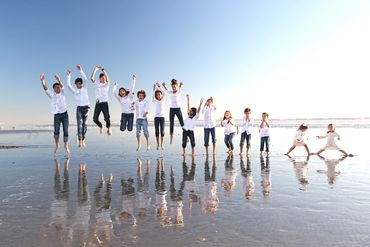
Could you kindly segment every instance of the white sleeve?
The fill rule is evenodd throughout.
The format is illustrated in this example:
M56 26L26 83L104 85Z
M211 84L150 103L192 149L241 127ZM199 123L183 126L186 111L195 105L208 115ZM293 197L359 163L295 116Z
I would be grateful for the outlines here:
M118 94L117 89L117 85L114 85L113 88L112 93L116 99L120 102L121 102L120 97Z
M71 92L71 93L75 95L79 93L77 91L71 84L71 75L67 75L67 86Z
M83 80L83 85L81 86L86 87L87 87L87 83L88 85L87 80L87 79L86 75L82 69L80 72L80 73Z
M52 97L51 98L51 94L48 88L47 90L45 90L46 95L51 99Z

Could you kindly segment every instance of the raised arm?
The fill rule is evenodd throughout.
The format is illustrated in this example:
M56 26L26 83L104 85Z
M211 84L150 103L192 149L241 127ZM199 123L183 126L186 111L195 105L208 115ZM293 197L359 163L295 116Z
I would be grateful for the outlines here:
M136 75L134 74L133 73L132 78L130 89L130 94L133 95L134 93L135 86L136 82Z
M64 87L60 77L59 74L57 74L54 76L58 83L59 83L62 95L63 93L64 95Z
M43 88L48 97L51 98L51 96L49 91L46 85L45 78L45 76L43 72L40 76L40 78L42 85Z
M190 95L188 94L186 94L187 102L187 111L189 114L190 108Z
M71 76L72 72L71 70L67 70L67 86L72 93L73 94L75 95L79 92L72 86L71 81Z
M170 91L168 89L165 82L163 82L162 85L164 89L168 92Z
M117 91L117 84L115 81L113 88L112 93L116 99L120 102L121 102L120 99L120 97Z
M180 81L179 86L180 91L183 85L183 82L181 82Z
M87 87L87 77L83 70L81 65L77 65L76 67L80 73L81 76L83 81L82 87Z
M101 66L95 66L90 78L91 81L93 81L91 82L95 84L95 75L98 70L101 69Z
M105 68L101 66L101 70L106 77L106 81L105 86L109 86L110 80L108 74L106 72Z
M197 113L199 113L202 105L204 101L204 98L201 98L199 106L197 110Z

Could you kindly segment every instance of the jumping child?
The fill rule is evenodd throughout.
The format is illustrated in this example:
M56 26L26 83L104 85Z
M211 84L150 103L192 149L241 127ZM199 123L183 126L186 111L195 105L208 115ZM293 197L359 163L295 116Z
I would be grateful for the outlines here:
M135 105L136 113L136 127L137 147L137 151L139 151L141 147L141 129L143 129L144 135L146 139L147 145L147 150L150 150L149 137L148 124L147 117L149 109L149 104L147 100L145 100L146 94L145 90L141 90L137 92L137 99L134 104Z

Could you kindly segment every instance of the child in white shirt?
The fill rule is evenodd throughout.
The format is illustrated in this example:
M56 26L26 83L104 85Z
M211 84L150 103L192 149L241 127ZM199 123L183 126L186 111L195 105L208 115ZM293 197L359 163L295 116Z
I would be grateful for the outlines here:
M265 112L263 113L262 114L262 118L261 122L259 126L259 130L261 139L260 148L261 156L264 150L264 145L266 148L266 154L268 155L270 151L269 149L270 139L270 128L271 126L268 120L269 114Z
M136 128L137 146L137 150L138 152L141 147L141 129L143 129L144 135L146 139L147 145L147 150L150 150L149 136L148 125L147 117L149 109L149 104L147 100L145 100L146 94L144 90L141 90L137 92L137 98L139 98L135 101L136 117Z
M190 97L188 93L186 96L187 97L187 101L188 117L185 119L183 127L182 143L183 151L183 156L187 155L186 154L186 148L188 137L189 139L191 144L192 150L192 156L196 155L195 154L195 144L194 129L196 125L196 121L198 120L199 116L200 109L203 103L204 99L202 98L199 105L198 109L194 107L190 108Z
M165 124L164 112L165 102L165 98L163 92L159 83L157 83L153 85L154 94L153 95L153 102L155 106L155 115L154 119L155 133L157 144L157 149L158 151L161 147L162 151L164 149L163 145L165 130L164 132Z
M128 90L122 87L120 87L117 93L117 83L114 84L113 91L112 93L121 105L121 112L120 129L121 131L125 131L126 129L131 132L133 130L134 112L135 108L134 107L134 91L136 79L136 75L132 75L132 82L130 88Z
M224 135L225 133L224 142L228 149L227 153L230 155L233 155L234 146L233 143L233 139L236 133L235 121L233 119L230 111L225 111L224 116L221 120L221 126L224 127Z
M328 150L337 150L341 152L344 156L348 156L347 152L340 148L338 146L336 143L335 138L337 138L337 140L340 140L340 136L336 131L336 127L334 124L330 123L328 126L328 130L326 135L316 137L320 139L327 138L327 142L325 146L317 152L317 155L320 155L323 151Z
M310 155L310 152L306 142L307 142L306 132L308 128L309 127L305 124L301 124L298 129L294 140L293 143L292 147L290 148L286 154L287 155L289 155L292 150L297 146L304 146L307 152L307 155Z
M55 75L55 77L58 82L53 84L53 92L50 92L46 85L45 79L45 75L41 73L40 78L44 90L47 95L51 100L52 113L54 116L54 132L55 146L54 155L57 155L59 149L59 145L60 125L62 124L63 128L64 146L67 155L71 154L70 153L68 142L68 135L69 119L68 115L66 102L64 88L61 80L59 75Z
M208 155L209 138L211 133L213 147L213 154L217 153L216 152L216 135L215 131L216 123L215 115L216 107L213 102L213 97L210 97L206 102L202 111L204 115L204 144L206 151L206 155Z
M252 118L250 117L251 111L251 109L249 108L245 108L244 112L245 116L243 116L242 121L242 127L240 143L240 155L242 155L243 151L244 142L246 141L246 155L249 156L250 154L250 147L251 133L251 129L253 126L254 122Z

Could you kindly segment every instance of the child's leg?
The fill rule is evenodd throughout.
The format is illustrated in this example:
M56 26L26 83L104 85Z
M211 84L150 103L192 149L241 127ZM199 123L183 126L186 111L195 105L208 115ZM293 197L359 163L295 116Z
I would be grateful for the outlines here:
M165 119L164 117L160 117L159 119L160 135L160 146L163 150L164 145L163 147L163 144L165 132Z
M187 131L183 129L182 141L183 153L185 156L186 152L187 138L188 134L187 136Z
M70 152L68 145L68 136L69 136L68 132L69 124L69 120L68 113L66 112L62 114L62 120L61 118L63 128L64 146L67 153L69 154Z
M76 110L77 129L77 131L79 143L78 147L82 147L83 133L83 119L82 121L83 115L82 109L79 105Z
M348 153L341 149L339 151L345 155L343 156L348 156Z
M89 107L85 107L85 109L81 112L83 113L82 116L82 140L84 141L86 136L87 130L87 123L89 112Z
M213 152L215 155L216 151L216 138L215 127L213 128L211 128L210 133L211 133L213 148Z
M266 138L266 152L269 153L270 152L269 148L270 142L270 138L268 135Z
M189 137L192 149L192 154L194 157L195 153L195 142L194 131L189 131Z
M233 152L234 148L233 141L233 139L235 135L235 133L231 133L229 137L229 143L231 152Z
M264 151L265 139L264 137L261 137L260 142L260 152L263 152Z
M250 148L251 134L248 134L246 137L246 149L247 147L246 154L247 156L250 155Z
M304 146L306 150L308 155L310 155L310 152L308 147L306 143Z
M101 103L96 103L94 111L93 120L96 125L101 129L101 134L102 132L102 124L99 120L99 116L102 110L102 108Z
M102 107L103 107L102 110L103 111L104 119L106 123L106 127L108 128L107 132L110 136L111 132L110 125L111 127L110 119L109 110L109 106L107 102L104 102Z
M127 130L131 132L133 130L134 114L135 113L128 113L130 114L126 114L127 116L127 120L128 118L127 123Z
M155 135L157 144L157 149L158 151L160 146L159 133L159 119L160 118L156 117L154 119Z
M294 144L288 151L286 154L287 155L289 155L291 151L295 149L296 146ZM306 146L305 145L305 147L306 147ZM307 151L307 148L306 149Z
M242 132L244 133L241 133L240 144L240 155L242 155L243 151L244 141L245 143L246 137L246 132Z
M184 123L182 114L181 109L182 108L176 108L175 113L175 114L177 117L179 121L181 127L183 127Z
M225 134L224 138L224 142L228 149L228 154L230 150L229 151L230 147L229 142L229 135Z
M170 122L170 144L172 144L174 129L174 124L175 110L174 108L170 108L169 116Z
M325 149L321 149L315 154L320 155L324 150L325 152Z
M144 135L146 139L147 145L147 150L150 150L149 135L148 127L148 123L147 119L143 119L142 123Z
M120 127L120 131L125 131L126 129L127 124L128 122L128 118L126 114L125 113L121 113Z
M140 139L141 133L142 123L142 119L137 119L136 122L136 129L137 145L137 152L141 147L141 137Z
M58 154L57 153L59 149L59 138L60 132L61 118L60 114L54 114L54 133L55 147L54 154Z
M204 128L204 145L206 149L206 154L208 154L209 139L210 129L208 128Z

